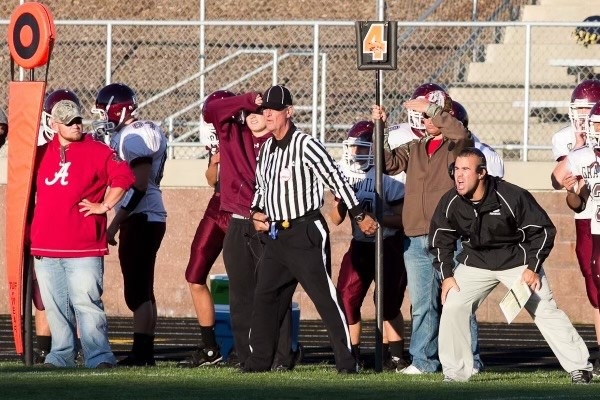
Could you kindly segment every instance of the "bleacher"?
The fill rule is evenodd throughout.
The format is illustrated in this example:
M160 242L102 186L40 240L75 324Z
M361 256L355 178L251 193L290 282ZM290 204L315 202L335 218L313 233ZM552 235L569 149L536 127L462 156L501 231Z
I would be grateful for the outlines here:
M521 27L507 27L504 32L502 42L488 44L485 49L485 59L480 62L473 62L468 65L465 81L458 86L452 86L449 91L452 97L458 100L468 109L470 118L470 127L485 139L488 132L504 132L501 143L493 144L511 144L520 143L522 136L524 116L524 91L525 55L523 51L525 40L525 30ZM534 145L549 145L552 134L568 124L568 103L573 89L577 83L577 76L566 67L552 66L549 60L559 58L586 58L593 54L594 50L578 45L572 36L573 27L533 27L531 31L530 110L531 118L529 128L530 143ZM581 21L590 15L589 2L581 0L539 0L536 5L524 5L521 9L520 20L525 21L563 21L568 22ZM540 150L541 155L549 152Z

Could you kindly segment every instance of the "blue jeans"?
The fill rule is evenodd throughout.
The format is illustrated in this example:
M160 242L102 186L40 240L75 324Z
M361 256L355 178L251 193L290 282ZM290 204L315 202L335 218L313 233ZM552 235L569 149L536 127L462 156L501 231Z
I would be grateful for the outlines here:
M407 286L411 303L412 323L412 331L409 349L412 360L412 365L424 372L436 372L440 367L438 356L438 334L441 310L440 297L440 276L434 269L432 265L433 257L429 252L427 235L412 237L406 237L404 244L404 259L407 275Z
M436 372L440 367L438 356L438 335L441 311L440 295L441 291L441 274L432 267L433 257L429 251L428 235L405 238L404 257L407 275L407 285L411 302L412 322L412 331L409 350L413 365L423 372ZM478 343L478 329L475 314L471 314L471 332L474 367L483 370L483 364L480 357Z
M44 362L57 366L66 367L75 366L77 327L79 327L81 344L84 356L86 367L93 368L102 363L116 364L116 360L110 348L108 337L108 325L101 298L103 290L103 274L104 262L103 257L61 258L53 258L43 257L35 260L35 270L52 337L52 347Z

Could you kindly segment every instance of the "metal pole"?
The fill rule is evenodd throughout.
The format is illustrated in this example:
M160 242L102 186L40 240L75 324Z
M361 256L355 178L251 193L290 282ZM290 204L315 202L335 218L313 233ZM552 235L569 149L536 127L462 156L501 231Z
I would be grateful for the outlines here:
M325 143L325 129L326 107L326 88L327 74L326 76L327 68L327 53L323 53L321 56L321 93L320 118L320 139L322 143Z
M112 51L112 24L108 22L107 27L106 49L105 72L105 85L111 84L111 65L112 61L111 57Z
M524 89L525 87L524 96L524 124L522 150L522 161L528 161L528 147L529 125L530 106L529 102L530 98L530 84L531 76L530 78L531 66L531 25L526 25L526 35L524 68L525 72L524 79Z
M312 136L316 138L318 135L317 125L318 113L318 93L319 57L319 25L315 23L314 28L313 55L313 71L312 94Z
M474 41L473 46L472 59L473 63L477 61L479 56L478 54L477 39L478 39L476 35L475 34L478 30L478 28L474 27L472 28L473 32L472 36ZM472 13L472 22L475 22L477 19L477 6L478 0L473 0Z
M24 337L24 362L26 366L33 366L33 325L32 318L33 306L32 308L33 300L32 298L33 294L33 257L24 254L24 266L26 277L25 286L23 327Z
M199 49L200 53L199 58L200 56L199 64L200 72L204 71L205 65L205 26L203 23L200 27ZM205 75L201 73L200 78L200 98L203 99L205 98ZM205 21L205 0L200 0L200 21L203 22Z
M380 223L380 226L376 233L375 250L375 276L376 290L375 294L376 316L375 343L375 372L383 372L383 289L383 230ZM375 126L375 141L374 139L376 176L375 183L375 216L377 221L382 221L383 197L383 134L383 121L377 120ZM376 70L376 103L379 107L383 101L383 70ZM385 0L378 0L378 21L384 21L385 17Z

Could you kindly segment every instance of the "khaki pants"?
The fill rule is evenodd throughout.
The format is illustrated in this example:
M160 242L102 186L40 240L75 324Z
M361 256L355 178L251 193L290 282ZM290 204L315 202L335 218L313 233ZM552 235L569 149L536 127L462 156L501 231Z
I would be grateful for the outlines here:
M466 381L473 375L473 360L469 318L493 289L500 283L509 288L520 278L526 266L522 266L502 271L493 271L470 267L460 264L453 273L460 290L451 290L448 294L442 313L439 332L439 356L445 376L455 380ZM525 306L546 341L567 373L575 370L591 370L592 366L588 361L589 353L586 345L564 312L557 308L545 274L540 269L541 287L538 291L534 292Z

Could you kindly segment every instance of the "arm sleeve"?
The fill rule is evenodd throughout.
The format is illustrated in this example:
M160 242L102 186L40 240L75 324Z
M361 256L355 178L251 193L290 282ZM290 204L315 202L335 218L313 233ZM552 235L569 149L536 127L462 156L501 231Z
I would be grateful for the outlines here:
M385 173L389 175L396 175L402 172L406 171L408 163L410 151L410 145L413 143L419 143L416 140L411 142L404 144L390 151L384 151Z
M258 108L255 102L256 97L259 93L255 92L249 92L240 95L212 101L206 104L205 112L216 128L217 135L221 138L227 137L229 133L228 124L235 123L235 116L242 110L246 110L254 113Z
M132 186L135 181L135 177L132 170L128 164L128 163L120 159L115 152L110 152L106 163L109 181L109 186L121 188L126 191Z
M441 130L443 136L453 142L455 144L449 146L449 150L453 155L455 159L464 148L474 146L474 141L471 134L460 121L446 111L443 111L432 118L432 123Z
M553 247L556 229L546 212L541 207L529 192L525 191L519 199L517 217L517 221L519 228L523 233L523 242L528 243L527 260L528 269L537 273Z
M444 195L438 204L435 211L430 225L429 238L430 247L429 248L430 252L434 257L433 265L437 270L441 272L442 280L452 276L455 265L454 258L454 253L456 249L456 243L459 238L457 231L450 225L447 215L451 212L450 208L451 204L448 200L449 195Z
M308 166L313 170L320 180L326 184L334 193L336 197L341 199L351 211L356 208L359 204L352 187L338 165L329 154L321 143L314 138L307 135L306 140L305 154Z

